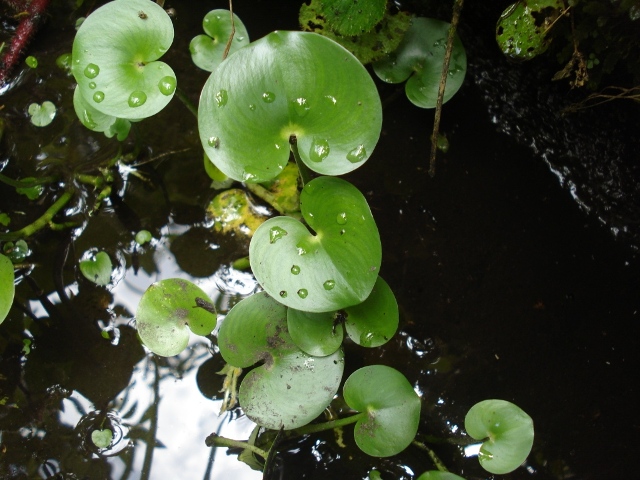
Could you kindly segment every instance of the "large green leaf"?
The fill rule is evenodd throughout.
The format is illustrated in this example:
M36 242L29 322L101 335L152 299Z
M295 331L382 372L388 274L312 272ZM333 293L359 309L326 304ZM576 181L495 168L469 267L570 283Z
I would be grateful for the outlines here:
M342 343L344 334L343 329L339 321L341 316L336 312L324 312L318 313L301 311L290 308L287 311L287 320L288 330L294 343L302 350L310 355L319 356L330 355L339 349Z
M344 365L342 349L326 357L313 357L301 351L292 341L287 331L286 316L286 307L272 299L268 294L261 292L246 298L232 308L223 322L218 335L218 344L223 358L231 365L242 368L251 366L259 362L264 362L249 372L243 380L239 392L240 403L247 416L260 425L272 429L292 429L305 425L317 417L330 403L338 389L342 376Z
M363 302L369 295L376 281L381 261L381 246L378 230L365 198L354 186L342 179L331 177L319 177L306 184L300 196L301 212L311 231L305 225L290 217L277 217L269 219L257 229L250 243L250 259L253 272L257 280L270 295L289 307L310 312L322 312L335 311Z
M166 12L154 2L147 0L114 0L95 10L81 25L74 40L72 52L72 71L84 101L107 115L128 119L142 119L155 114L164 108L172 98L176 87L176 76L169 66L157 60L169 49L173 40L173 25Z
M369 31L378 23L382 20L386 10L386 0L369 0L359 3L352 0L322 0L322 6L324 15L331 29L342 35L348 36L361 34Z
M193 283L185 280L172 278L159 281L151 285L144 293L138 305L136 313L136 327L139 335L144 344L155 354L163 356L171 356L179 354L187 346L191 331L197 335L209 335L217 325L217 319L213 305L206 293Z
M231 15L229 10L217 9L207 13L203 20L203 28L206 34L199 35L193 38L190 43L189 48L194 64L200 68L210 72L214 71L221 62L230 36L232 31ZM234 21L235 32L228 54L232 53L241 48L249 44L249 37L246 28L237 15L233 14Z
M374 82L360 62L349 52L333 41L314 33L276 31L229 56L211 75L204 86L200 101L198 115L200 136L207 155L222 172L236 180L257 183L267 181L279 174L289 160L289 141L296 141L302 161L311 169L321 174L340 175L358 168L371 154L379 138L382 116L380 100Z
M1 254L0 255L0 324L4 321L9 312L13 302L15 292L14 277L14 269L13 264L9 258Z
M436 19L426 18L414 18L410 27L397 50L373 65L375 73L384 81L390 83L400 83L408 79L405 88L406 94L410 101L421 108L435 108L437 99L449 28L449 24ZM466 52L457 33L454 40L446 87L443 102L448 101L460 88L464 80L467 68Z
M369 455L383 457L394 455L405 449L415 437L419 425L421 401L406 378L399 372L391 367L380 365L371 365L355 371L346 381L343 390L345 402L352 408L361 412L367 412L367 416L356 423L354 434L358 447Z
M479 460L482 467L490 473L503 474L513 471L523 463L531 451L534 437L534 430L532 418L516 405L505 400L492 399L482 401L472 406L465 418L465 429L470 436L477 440L484 440L479 453Z

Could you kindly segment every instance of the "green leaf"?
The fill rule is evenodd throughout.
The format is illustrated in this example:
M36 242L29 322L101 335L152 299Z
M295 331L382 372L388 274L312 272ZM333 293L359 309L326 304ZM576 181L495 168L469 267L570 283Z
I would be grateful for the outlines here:
M96 429L91 432L91 439L94 445L99 448L104 448L104 449L108 448L111 444L113 437L113 432L109 429L100 430Z
M102 251L95 254L95 257L80 261L79 266L81 272L85 278L98 285L108 285L111 280L111 276L113 268L111 260L109 256L106 252Z
M157 4L148 0L114 0L95 10L81 25L74 40L72 52L72 72L78 84L78 88L85 102L107 115L131 120L145 118L157 113L167 105L173 96L176 88L176 76L169 66L157 60L169 49L173 40L173 25L167 13Z
M449 472L444 472L435 470L437 471L429 471L425 472L418 477L417 480L466 480L459 476Z
M320 415L329 404L337 391L342 377L344 363L342 349L326 357L314 357L302 352L292 341L287 331L286 308L262 291L245 299L232 308L221 326L218 337L218 343L223 359L235 367L245 368L262 361L262 364L249 372L242 382L239 392L240 403L247 416L260 425L270 429L292 429L305 425Z
M346 315L345 326L348 336L356 343L365 347L377 347L386 343L392 338L397 329L399 321L398 305L394 295L387 283L379 276L369 297L362 303L345 309Z
M31 118L31 123L36 126L41 127L47 126L52 122L56 115L56 107L52 102L48 101L44 101L42 105L35 103L30 104L28 108L28 112Z
M381 247L379 233L365 198L354 186L342 179L330 177L319 177L309 182L301 192L300 202L302 214L309 228L291 217L277 217L269 219L257 229L251 241L249 251L252 270L257 280L270 295L291 308L312 312L336 311L363 302L370 294L376 281L381 261Z
M518 2L511 5L504 10L496 25L496 39L501 50L506 56L519 60L528 60L546 51L552 39L547 36L548 29L557 18L564 6L563 0L528 0L524 2Z
M482 467L490 473L503 474L513 471L525 461L531 450L534 437L534 430L532 418L513 403L503 400L492 399L479 402L470 409L465 418L465 429L470 436L477 440L484 440L479 453L479 460Z
M33 69L37 68L38 64L38 61L36 57L32 56L29 56L25 58L25 62L27 66Z
M211 75L204 86L199 106L199 132L206 154L221 171L235 180L259 183L272 179L284 169L289 159L289 142L295 139L302 160L312 171L328 175L340 175L351 171L363 164L375 147L380 134L382 117L381 104L375 84L361 63L350 53L335 42L314 33L277 31L239 50L228 58Z
M13 264L10 259L0 253L0 325L5 320L11 308L13 301L15 292L14 277L14 269Z
M230 14L229 10L217 9L207 13L203 20L203 28L206 34L194 37L190 43L189 48L194 64L204 70L211 72L215 70L222 61L225 49L232 30ZM234 14L235 33L228 54L230 54L250 43L249 36L246 28L238 16Z
M85 101L80 92L79 86L75 88L73 98L74 108L75 112L82 124L90 130L104 133L109 139L116 134L118 140L122 141L126 139L129 133L131 125L130 120L122 119L108 115L93 107L91 103Z
M6 213L0 213L0 225L4 226L8 226L10 224L11 220L10 216Z
M361 2L350 0L322 0L323 13L331 29L342 35L348 36L357 35L370 31L373 27L381 21L386 11L386 0L369 0Z
M390 83L400 83L408 79L405 88L406 95L412 103L421 108L435 108L437 99L449 28L449 24L438 20L427 18L413 18L411 26L397 50L373 65L375 73L384 81ZM460 88L465 78L467 67L466 53L460 38L455 35L445 92L443 101L447 102Z
M22 238L14 243L12 242L8 242L3 245L3 251L5 255L7 255L14 264L22 262L30 253L28 245Z
M406 378L399 372L391 367L380 365L371 365L355 371L347 380L343 388L344 400L352 408L361 412L367 412L367 416L356 423L354 434L357 446L369 455L380 457L392 456L404 450L411 442L417 433L420 416L421 401Z
M306 312L289 308L287 311L287 324L289 333L294 343L302 350L310 355L319 356L324 356L332 354L340 348L343 340L343 327L338 323L339 318L337 313L333 312L324 312L320 313Z
M31 200L35 200L41 195L44 190L43 186L39 184L29 187L16 187L16 192L24 195ZM28 182L37 180L33 177L27 177L22 179L23 182Z
M208 219L213 220L213 230L227 234L234 233L243 236L252 236L256 229L266 220L266 216L258 212L253 203L245 191L241 189L229 189L215 196L207 207L206 212Z
M135 238L136 243L139 245L143 245L151 241L153 237L151 233L147 230L140 230L140 231L136 233Z
M204 291L194 284L185 280L173 278L159 281L151 285L144 293L138 305L136 313L136 328L143 343L153 352L158 355L167 357L179 354L187 346L191 332L197 335L209 335L217 325L217 317L212 302Z

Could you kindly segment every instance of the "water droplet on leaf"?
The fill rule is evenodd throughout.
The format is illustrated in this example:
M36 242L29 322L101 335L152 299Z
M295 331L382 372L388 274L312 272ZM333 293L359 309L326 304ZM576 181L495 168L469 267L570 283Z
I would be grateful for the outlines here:
M286 298L287 296L287 292L284 290L283 290L279 292L280 297L282 298Z
M271 226L269 233L270 243L273 244L288 234L288 232L280 227L276 226L272 227Z
M335 286L335 281L333 280L328 280L324 282L323 286L325 290L332 290Z
M295 112L301 117L306 115L310 109L306 98L299 97L291 101L294 107Z
M352 163L356 163L362 161L366 158L367 154L364 145L359 145L359 146L355 148L348 152L347 156L347 160L351 162Z
M218 106L218 107L222 107L227 104L228 98L228 94L226 90L222 89L215 94L215 99Z
M255 111L256 110L256 106L255 104L251 104L250 103L249 108L251 111Z
M300 267L297 265L293 265L291 268L291 273L294 275L298 275L300 272Z
M343 225L347 223L347 214L344 212L337 214L336 220L339 225Z
M299 289L297 292L298 296L303 299L307 297L308 296L308 292L307 290L303 288L304 289Z
M218 137L214 136L213 136L209 138L207 142L209 146L216 148L220 147L219 146L220 141Z
M167 96L173 94L176 88L177 84L176 78L171 76L165 76L159 81L158 86L159 89L162 94Z
M91 63L86 66L86 67L84 71L84 74L87 78L92 79L98 76L100 71L100 68L96 65L92 63Z
M276 97L276 95L272 92L264 92L262 95L262 100L266 103L271 103L275 101Z
M95 82L90 82L89 84L89 88L91 89L95 89L97 86Z
M142 106L146 102L147 98L147 96L145 92L141 91L134 91L130 96L128 100L128 103L130 107L134 108Z
M96 92L95 92L93 96L93 100L97 103L101 103L104 100L105 96L104 92L98 91Z
M372 345L374 338L374 334L370 332L368 333L364 333L364 332L360 335L359 344L362 346L367 347Z
M320 162L326 158L329 155L330 151L329 143L326 139L314 138L310 148L309 155L311 161L316 162Z

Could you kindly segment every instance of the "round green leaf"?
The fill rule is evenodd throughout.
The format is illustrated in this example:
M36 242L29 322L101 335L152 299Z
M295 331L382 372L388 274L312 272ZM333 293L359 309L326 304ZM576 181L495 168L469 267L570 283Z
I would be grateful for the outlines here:
M437 471L429 471L425 472L418 477L417 480L465 480L465 479L455 474L448 472L444 472L435 470Z
M377 347L388 342L395 333L399 322L399 315L397 302L393 293L389 286L382 278L378 277L375 285L369 297L362 303L345 309L346 314L345 325L348 336L356 343L365 347Z
M312 232L304 225L291 217L275 217L264 222L256 231L251 241L249 251L252 270L257 280L270 295L289 307L310 312L322 312L335 311L361 303L369 296L375 284L381 262L381 247L379 233L365 198L354 186L342 179L331 177L319 177L308 183L301 192L300 201L302 215Z
M276 31L240 50L226 59L211 75L204 86L199 106L199 132L206 154L221 171L235 180L259 183L269 180L280 173L289 160L289 142L295 139L301 159L313 171L328 175L340 175L351 171L363 164L374 148L380 135L382 115L380 100L374 82L360 62L349 52L333 41L314 33Z
M343 338L343 329L338 320L336 312L324 312L320 313L306 312L289 308L287 312L287 320L288 330L294 343L302 350L310 355L319 356L330 355L340 348Z
M72 71L83 99L90 105L107 115L127 119L141 119L156 114L166 106L173 96L176 88L176 76L169 66L157 60L169 49L173 40L173 25L167 13L157 4L148 0L114 0L95 10L81 25L74 40L72 52Z
M367 412L367 416L356 423L354 434L358 447L370 456L384 457L394 455L405 449L411 442L417 433L420 416L421 401L406 378L399 372L391 367L380 365L371 365L355 371L346 381L343 390L345 402L352 408L361 412Z
M136 312L136 328L143 343L155 354L168 357L179 354L188 344L190 331L197 335L209 335L216 326L217 320L212 303L206 293L193 283L180 279L165 279L151 285L142 296Z
M222 324L218 337L218 344L223 358L233 366L244 368L259 362L264 362L249 372L243 380L239 392L240 403L247 416L261 426L272 429L292 429L305 425L317 417L328 406L338 389L342 377L344 362L342 349L326 357L313 357L301 351L293 342L287 331L286 308L262 291L243 300L233 307Z
M28 112L31 118L31 123L36 126L41 127L47 126L52 122L56 115L56 107L52 102L48 101L44 101L42 105L35 103L30 104L28 108Z
M103 430L93 430L91 433L91 439L94 445L99 448L108 448L111 444L113 437L113 432L109 429L105 429Z
M0 253L0 324L4 321L8 314L12 305L15 293L14 276L14 269L13 264L10 259Z
M324 15L331 29L342 35L349 36L359 35L369 31L378 23L382 20L386 10L386 0L368 0L363 2L359 2L351 0L323 0L322 4Z
M109 138L115 135L119 141L125 140L129 133L131 125L129 120L118 118L104 113L93 107L91 103L85 101L80 92L79 86L75 88L73 97L74 109L79 119L84 126L93 131L102 132Z
M503 474L513 471L523 463L531 451L534 437L533 420L524 411L511 402L495 399L480 401L470 409L465 418L465 429L470 436L477 440L484 440L479 453L479 460L482 467L490 473Z
M106 252L102 251L95 254L94 258L91 258L80 261L79 266L81 272L85 278L98 285L108 285L111 280L111 276L113 268L111 260L109 256Z
M208 12L203 20L203 28L206 34L194 37L190 43L189 48L194 64L200 68L210 72L214 71L223 60L223 56L227 43L232 31L231 19L229 10L218 9ZM249 44L249 37L246 28L237 15L233 14L235 31L228 55Z
M373 65L375 73L384 81L390 83L399 83L408 80L405 86L406 95L412 103L421 108L435 108L437 99L449 28L449 24L436 19L424 18L414 18L410 27L397 50ZM467 68L466 52L460 39L456 34L454 41L443 102L447 102L460 88L464 80Z

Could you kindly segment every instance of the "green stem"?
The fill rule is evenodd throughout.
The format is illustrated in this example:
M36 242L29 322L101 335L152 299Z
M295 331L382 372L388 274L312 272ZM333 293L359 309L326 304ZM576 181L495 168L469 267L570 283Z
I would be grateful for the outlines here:
M86 184L91 185L97 188L103 187L104 182L104 178L100 176L97 176L85 174L76 174L75 177L79 182Z
M72 196L72 192L65 191L45 212L44 214L32 223L15 232L11 232L4 234L0 234L0 240L16 240L24 237L28 237L40 230L52 222L53 217L68 203Z
M411 443L415 446L427 452L430 458L438 470L442 472L448 472L448 470L444 464L435 453L435 452L423 443L415 440Z
M215 433L213 433L206 438L205 443L208 447L217 446L232 448L236 448L245 449L250 451L260 456L266 460L268 456L268 452L255 446L243 441L235 440L220 436Z
M356 422L367 417L367 412L360 412L352 416L317 424L310 424L291 431L291 436L296 436L320 432L320 431L324 431L342 427Z
M182 89L178 88L177 88L175 93L178 98L197 119L198 115L198 110L197 108L191 101L187 96Z
M158 364L157 359L154 354L153 358L154 372L154 382L153 386L154 396L154 400L151 409L150 427L146 441L146 449L140 479L143 480L148 480L150 477L153 455L156 445L156 440L158 424L158 410L160 398L159 391L159 385L160 381Z
M290 141L290 147L297 165L302 182L303 186L307 183L313 179L311 171L301 159L299 153L297 146L297 141Z
M0 173L0 182L4 183L10 186L17 188L30 188L36 186L55 182L57 178L49 176L26 181L22 180L15 180Z

